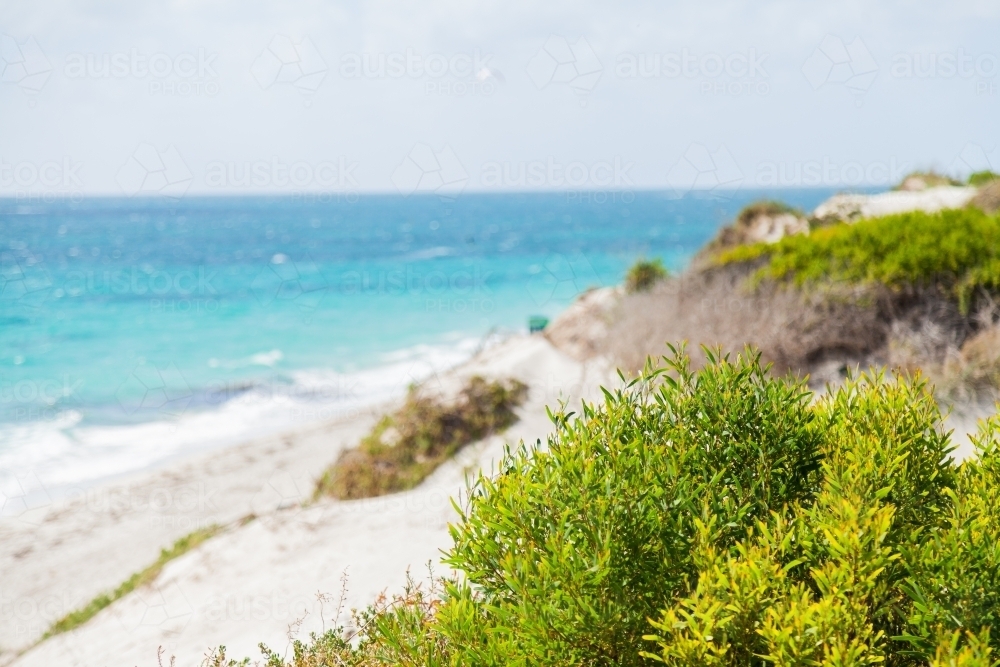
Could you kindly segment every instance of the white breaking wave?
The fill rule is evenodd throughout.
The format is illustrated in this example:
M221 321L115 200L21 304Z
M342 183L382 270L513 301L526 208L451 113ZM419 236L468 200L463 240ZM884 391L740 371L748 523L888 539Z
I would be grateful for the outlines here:
M209 359L208 365L211 368L237 369L252 366L261 366L272 367L284 358L283 352L278 349L273 349L269 351L257 353L245 358L234 360L221 360L214 358Z
M250 384L233 390L231 398L210 409L189 408L177 415L164 415L146 423L122 425L83 425L80 412L66 410L51 421L26 424L0 424L0 508L10 499L2 513L8 513L25 498L40 494L53 497L119 475L154 467L172 458L234 444L283 431L355 415L365 409L404 395L411 384L422 382L469 359L483 343L477 338L461 338L443 345L420 345L386 354L378 367L347 373L330 370L305 370L293 372L290 380ZM282 352L274 350L252 356L257 364L270 366L282 358Z

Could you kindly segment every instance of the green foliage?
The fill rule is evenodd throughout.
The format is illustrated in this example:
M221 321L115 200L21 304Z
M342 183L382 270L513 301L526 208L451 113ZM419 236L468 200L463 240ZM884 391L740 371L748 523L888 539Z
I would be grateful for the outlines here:
M994 648L1000 636L1000 445L1000 420L995 416L986 423L975 441L979 454L978 459L963 466L959 472L956 487L950 494L951 506L940 529L927 533L904 550L905 562L909 564L906 590L914 602L908 619L913 629L913 642L927 654L934 648L925 641L939 628L957 631L964 628L977 633L983 626L995 629Z
M995 173L990 170L985 170L972 173L969 177L967 182L969 186L979 187L987 184L995 180L1000 179L1000 175Z
M950 457L952 448L938 407L922 379L876 373L848 379L844 386L815 400L797 380L771 378L751 351L732 359L707 351L708 365L694 373L682 349L658 365L648 364L640 377L577 414L559 411L548 443L506 451L497 476L482 476L474 483L445 560L460 573L439 592L415 597L412 586L391 605L382 600L363 616L356 640L342 629L297 645L291 664L265 650L269 667L336 665L633 665L659 661L674 666L781 666L998 667L996 652L1000 645L1000 416L984 422L975 441L978 456L957 466Z
M516 421L515 408L523 402L527 386L515 380L489 382L478 376L470 379L454 403L446 404L434 397L428 397L412 389L403 406L393 414L382 418L356 449L345 451L317 483L316 495L330 495L342 499L373 497L413 488L463 446L508 427Z
M631 293L647 290L652 287L655 283L665 279L669 274L661 259L657 258L652 260L637 260L628 270L625 281L626 290Z
M894 288L916 285L936 285L946 290L958 300L963 311L967 312L973 295L981 288L994 293L1000 286L1000 216L986 214L974 208L928 213L917 211L817 229L808 235L786 237L774 244L760 244L735 248L721 255L718 260L722 264L751 261L766 257L766 263L754 276L755 281L770 279L793 282L799 286L834 281L843 281L854 284L879 284Z
M692 549L699 520L716 516L717 543L731 546L757 521L810 493L818 468L820 436L811 426L807 395L801 384L768 379L756 356L748 354L731 363L719 358L698 374L690 371L686 357L677 356L617 392L607 392L602 407L584 405L582 416L555 415L557 429L546 446L507 452L496 478L481 477L474 488L462 522L451 530L455 543L445 562L464 573L468 584L453 590L441 610L443 630L456 646L467 647L475 664L638 664L640 638L648 628L648 619L666 601L689 590L696 569Z
M206 528L195 531L177 540L170 548L162 549L158 559L152 564L139 572L133 574L113 591L99 595L82 608L69 613L52 624L40 641L55 635L70 631L84 624L102 610L131 592L154 581L167 563L195 548L203 542L220 532L222 528L216 524Z
M854 380L816 406L814 426L824 434L822 477L813 502L792 505L788 514L778 512L761 522L737 548L719 551L706 526L697 587L693 593L676 601L653 625L661 652L654 657L673 665L818 664L921 664L911 653L927 659L916 643L932 650L939 644L938 627L933 622L914 635L910 575L916 562L906 557L910 549L946 527L959 477L947 457L950 451L947 438L940 431L940 412L922 382L891 382L878 375ZM976 616L971 627L984 628L987 616Z

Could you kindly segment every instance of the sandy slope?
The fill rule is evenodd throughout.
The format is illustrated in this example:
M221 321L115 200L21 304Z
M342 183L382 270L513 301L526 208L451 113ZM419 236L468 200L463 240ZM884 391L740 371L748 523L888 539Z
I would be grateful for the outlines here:
M301 618L300 636L329 625L335 603L317 601L316 592L338 595L344 571L348 576L347 606L364 606L383 590L400 590L409 567L417 578L427 577L426 563L437 562L449 542L447 523L456 517L449 501L464 489L466 475L497 460L505 443L543 439L551 429L544 408L566 398L575 402L583 393L592 398L611 375L598 363L586 365L559 352L543 336L518 337L487 350L461 368L436 380L447 386L470 374L517 377L530 386L529 399L520 411L522 419L506 433L469 447L412 492L350 503L326 500L304 507L295 502L311 491L313 479L341 447L354 443L372 422L370 414L308 432L253 443L160 471L128 487L135 498L195 488L209 499L182 516L194 522L233 521L253 511L259 518L243 526L236 526L168 565L153 586L140 590L104 610L82 628L44 642L15 661L15 665L155 665L158 645L177 656L178 665L195 665L208 648L225 643L233 656L256 656L260 640L280 650L286 646L289 626ZM38 528L5 529L0 551L5 581L15 586L4 594L25 601L60 600L51 611L64 612L154 560L158 549L193 526L171 530L164 519L179 516L179 509L161 516L148 506L97 511L80 502L53 511ZM38 636L50 619L37 612L29 634L13 636L4 623L8 647Z
M0 646L7 650L0 656L0 664L13 657L10 653L35 641L53 620L83 605L98 594L113 589L128 576L155 561L160 549L198 528L232 522L252 513L268 513L284 502L292 503L310 491L315 471L328 463L341 447L352 445L374 419L374 415L364 414L319 428L257 441L203 456L112 485L89 490L76 497L17 518L5 518L0 527Z

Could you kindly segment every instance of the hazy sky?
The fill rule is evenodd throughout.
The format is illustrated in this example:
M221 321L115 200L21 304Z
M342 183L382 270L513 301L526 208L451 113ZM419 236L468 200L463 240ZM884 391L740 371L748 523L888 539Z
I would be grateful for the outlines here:
M0 21L0 109L0 195L26 198L76 197L82 194L320 192L339 197L361 192L463 191L538 188L596 189L666 188L681 194L692 188L888 184L910 169L931 167L959 174L1000 164L1000 4L993 0L941 2L565 2L399 2L109 1L5 0Z

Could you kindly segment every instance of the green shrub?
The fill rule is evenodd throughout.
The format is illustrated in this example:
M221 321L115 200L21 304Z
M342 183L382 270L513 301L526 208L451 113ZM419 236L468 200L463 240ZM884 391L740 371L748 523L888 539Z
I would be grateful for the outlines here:
M651 260L638 260L630 267L626 275L625 283L627 291L631 293L647 290L657 282L664 279L668 276L668 271L663 264L662 260L658 258Z
M979 187L987 184L995 180L1000 179L1000 175L990 170L985 170L972 173L969 177L967 182L969 186Z
M880 284L895 288L917 285L938 285L954 296L966 313L976 290L983 289L993 292L1000 288L1000 216L986 214L974 208L928 213L917 211L817 229L808 235L787 237L774 244L760 244L736 248L721 255L717 261L723 264L767 258L766 264L755 274L755 280L771 279L793 282L799 286L827 281L843 281L855 284Z
M444 560L460 572L437 599L413 598L410 588L395 607L373 607L355 649L344 633L297 646L294 665L636 665L647 661L694 667L761 665L848 665L997 667L1000 629L1000 417L984 423L976 440L978 458L956 465L938 407L922 379L865 374L817 400L796 380L771 378L752 352L731 359L708 352L709 365L693 373L682 350L658 366L648 365L640 377L577 414L559 411L547 444L507 452L496 475L478 478L452 534L455 543ZM342 653L309 662L298 658L324 651L330 645ZM287 664L265 651L274 667Z
M699 546L701 566L695 591L675 602L653 625L658 634L649 637L660 645L659 659L677 665L713 664L738 665L766 661L782 664L908 664L906 654L918 650L911 639L909 580L913 560L903 557L914 545L945 528L957 484L956 472L948 460L948 438L940 432L939 410L922 383L890 382L877 375L854 381L815 406L816 427L824 433L822 481L812 503L800 503L759 523L736 549L719 550L707 523ZM936 628L918 635L932 650L940 643ZM970 627L980 630L986 618L978 617Z
M464 573L469 588L453 589L441 612L443 631L478 664L638 664L641 636L649 630L648 620L665 602L688 591L697 568L692 556L699 521L717 517L718 544L732 546L755 522L811 493L818 470L820 435L811 425L808 397L801 384L770 379L752 354L733 363L718 359L696 375L689 370L685 356L671 359L662 368L652 368L621 392L607 392L602 406L584 406L579 419L556 415L556 431L545 448L520 449L506 455L496 478L480 477L462 522L451 529L455 543L445 562Z
M435 397L425 396L415 389L411 390L403 406L393 414L382 418L356 449L344 451L317 483L316 495L330 495L344 500L377 496L413 488L463 446L506 428L517 420L513 409L522 403L526 393L526 385L515 380L489 382L479 376L471 378L453 403L445 403Z

